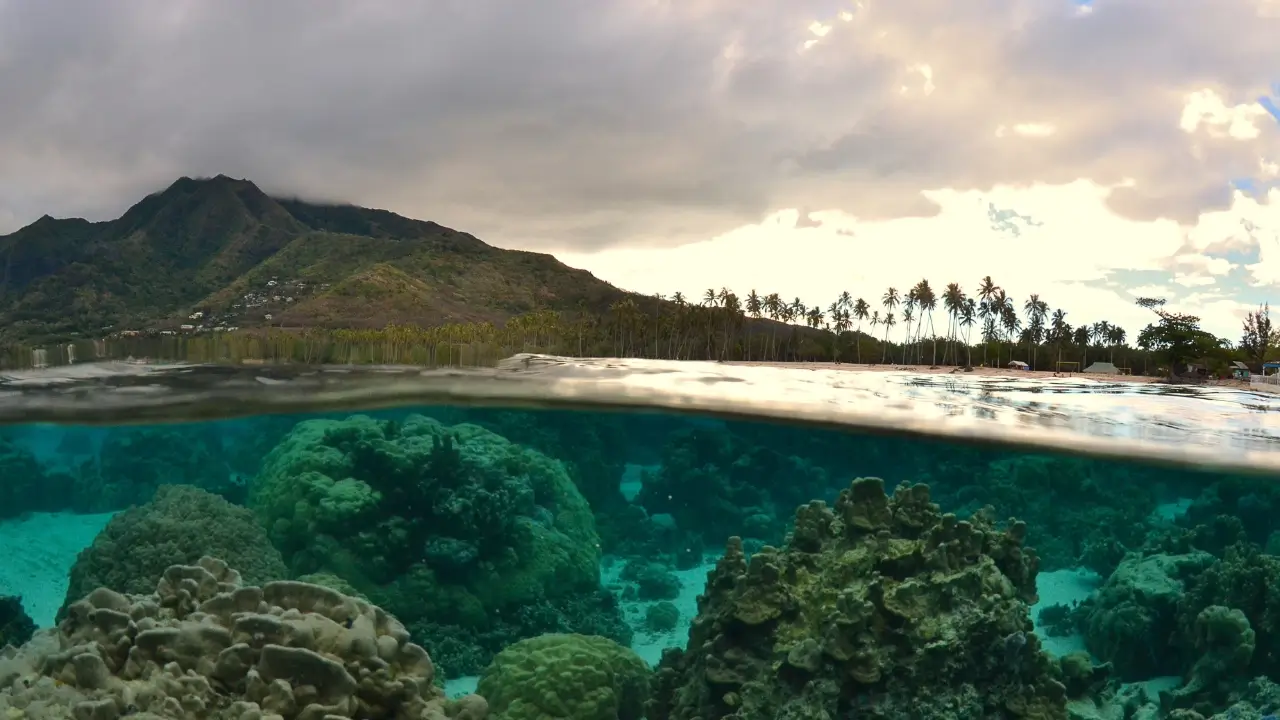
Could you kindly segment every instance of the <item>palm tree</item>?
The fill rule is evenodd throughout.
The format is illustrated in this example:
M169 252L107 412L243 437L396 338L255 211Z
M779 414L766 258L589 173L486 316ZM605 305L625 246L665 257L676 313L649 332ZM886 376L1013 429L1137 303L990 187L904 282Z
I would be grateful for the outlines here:
M855 332L855 342L857 345L857 362L861 365L860 353L861 341L860 343L861 326L862 322L868 319L869 304L860 296L854 303L852 309L853 316L858 322L858 326Z
M927 312L929 336L933 338L933 364L936 364L936 334L932 321L932 312L937 308L937 298L927 279L922 279L915 287L918 304L923 311L919 321L922 325ZM923 346L919 346L917 354L917 363L919 361ZM924 337L918 327L917 336Z
M784 306L778 293L771 293L764 299L764 305L765 309L773 323L771 326L770 345L770 350L774 360L777 361L776 340L776 336L778 324L783 316Z
M745 307L746 312L754 319L758 321L761 317L763 309L763 299L753 287L749 293L746 300ZM745 335L746 340L745 345L746 360L751 361L752 332L748 331ZM756 325L752 325L752 330L756 329Z
M985 322L995 314L999 312L995 307L995 300L1002 291L992 280L991 276L987 275L983 278L977 291L980 302L978 310L979 317ZM983 364L987 366L987 352L988 342L984 335Z
M1071 327L1065 320L1067 313L1063 310L1059 308L1052 313L1051 320L1051 332L1050 337L1058 351L1057 356L1057 362L1060 370L1062 342L1070 338L1071 332Z
M904 338L903 347L903 356L902 363L907 364L907 354L910 340L911 322L913 318L914 308L914 302L909 291L907 301L904 305L903 312Z
M1032 347L1040 342L1043 330L1043 322L1048 310L1047 303L1041 300L1038 294L1032 294L1024 305L1024 310L1028 315L1029 323L1028 328L1029 332L1027 336L1028 344L1028 351L1033 353L1032 370L1036 367L1035 347Z
M870 318L870 324L873 331L881 322L879 310L875 310L872 314Z
M965 342L967 356L966 367L972 367L972 359L970 339L972 327L975 323L977 312L976 301L972 298L965 298L959 312L960 320L960 325L966 329Z
M943 296L943 303L948 315L948 342L952 341L957 330L956 325L965 300L963 292L958 283L948 283ZM944 364L948 353L944 352ZM935 365L936 363L936 344L935 346ZM958 356L955 361L958 363Z
M1072 342L1081 348L1082 352L1082 361L1081 365L1082 369L1088 366L1087 357L1089 346L1093 336L1093 331L1091 326L1087 324L1083 324L1075 328L1072 335Z
M882 363L886 361L889 347L889 333L891 329L896 323L893 312L888 312L882 322L885 328L884 343L882 354Z
M984 364L986 363L985 354L986 347L993 342L998 342L1000 338L1000 332L995 314L988 314L988 315L983 322L982 336L984 344ZM997 346L997 365L999 365L999 346Z
M729 347L734 344L738 329L740 328L745 317L739 298L736 294L723 288L720 297L724 319L724 333L720 355L720 360L727 360Z
M853 299L851 295L848 291L842 291L837 301L838 307L844 310L850 310L853 305Z
M844 332L849 330L851 324L850 319L850 313L848 309L847 304L843 302L844 298L849 293L844 293L840 299L833 303L829 309L832 319L834 332L833 351L833 359L838 365L840 356L839 345Z
M907 364L907 356L908 348L912 341L912 334L911 321L914 316L914 312L918 302L916 288L914 287L908 290L904 298L903 307L904 324L903 363Z
M788 347L791 352L793 360L796 359L795 354L797 347L797 328L793 325L794 321L805 318L807 313L807 306L796 296L788 307L787 319L787 323L792 325L789 331L787 343Z
M1106 338L1111 346L1111 361L1114 362L1114 357L1115 347L1124 344L1126 339L1126 332L1122 327L1116 326L1110 326L1107 333Z
M1013 301L1001 290L996 298L1000 308L1000 319L1010 350L1010 359L1012 360L1012 349L1014 345L1014 340L1021 327L1021 321L1016 312Z

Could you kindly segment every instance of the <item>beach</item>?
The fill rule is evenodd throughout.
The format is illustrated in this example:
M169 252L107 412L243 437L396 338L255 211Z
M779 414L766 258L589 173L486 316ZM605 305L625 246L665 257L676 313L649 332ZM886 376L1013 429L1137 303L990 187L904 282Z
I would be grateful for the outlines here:
M1005 368L975 366L968 370L951 366L907 365L894 363L872 364L821 362L731 361L726 361L728 365L761 366L796 369L860 372L906 372L922 374L950 374L979 377L1050 380L1056 378L1066 378L1104 383L1130 383L1141 384L1166 383L1167 379L1163 377L1140 375L1073 372L1056 372L1052 370L1021 370ZM1214 387L1229 387L1243 389L1259 389L1247 380L1208 378L1190 383Z

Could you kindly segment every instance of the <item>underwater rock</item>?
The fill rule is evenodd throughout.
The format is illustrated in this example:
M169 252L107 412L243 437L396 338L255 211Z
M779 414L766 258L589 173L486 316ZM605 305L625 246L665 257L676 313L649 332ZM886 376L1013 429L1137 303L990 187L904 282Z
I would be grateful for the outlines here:
M1253 648L1242 670L1228 674L1241 686L1247 678L1265 676L1274 678L1280 676L1280 589L1280 558L1260 552L1253 543L1241 543L1227 549L1222 557L1188 583L1187 591L1179 600L1175 646L1180 649L1186 673L1194 674L1225 662L1229 665L1240 662L1241 658L1222 646L1222 641L1234 644L1233 634L1240 633L1242 643L1247 636L1244 627L1254 634ZM1210 626L1219 629L1213 641L1206 637L1206 611L1216 613L1219 621ZM1222 614L1222 607L1241 614L1245 625ZM1237 630L1230 629L1230 625L1240 625Z
M672 602L662 601L653 604L646 609L645 618L645 628L652 632L669 632L677 626L680 616L679 610Z
M142 427L114 427L108 431L96 456L80 466L74 492L70 494L76 512L103 512L120 510L149 501L162 484L177 482L197 487L222 496L233 502L242 502L247 489L240 478L226 462L222 436L216 424L194 424Z
M621 579L635 582L635 597L641 600L672 600L679 596L682 586L678 577L666 569L663 564L634 560L627 564L620 576Z
M1179 602L1193 578L1213 563L1215 558L1207 553L1193 552L1177 555L1131 555L1123 561L1096 594L1075 610L1089 650L1101 660L1112 663L1119 678L1126 681L1142 680L1162 675L1181 675L1181 659L1171 650L1177 623Z
M642 488L636 499L653 517L670 514L682 535L718 544L731 535L748 535L767 542L778 542L783 538L785 522L777 508L790 509L811 499L834 495L833 484L827 471L806 458L777 451L771 443L753 441L721 425L682 430L671 433L663 449L660 467L644 474Z
M0 437L0 491L0 518L14 517L30 512L53 512L66 509L70 501L73 479L65 473L59 472L48 473L29 449L7 438Z
M476 693L485 698L495 720L549 720L556 718L579 720L641 720L649 690L650 671L641 658L631 650L605 638L573 634L550 634L520 641L500 652L479 680Z
M187 485L163 485L149 502L115 515L87 548L81 551L71 569L67 595L58 617L63 614L68 606L98 587L105 587L123 593L144 593L153 588L165 570L174 563L192 563L204 555L220 557L239 569L247 583L258 584L289 577L280 553L275 550L253 513L209 492Z
M340 718L439 720L456 717L485 718L483 699L471 696L453 702L434 683L434 667L425 650L413 643L403 625L376 606L325 587L290 581L270 582L260 587L242 585L240 575L220 560L202 556L196 564L168 567L151 595L122 594L103 587L70 605L56 630L46 631L11 656L0 659L0 712L3 717L115 718L123 715L220 720L262 719L313 720Z
M879 478L861 478L841 493L834 507L815 501L797 510L794 529L782 549L764 547L747 561L739 538L731 539L723 558L709 574L686 650L668 649L659 665L648 720L852 717L907 718L1001 717L1058 720L1066 718L1066 687L1056 679L1060 671L1033 634L1028 605L1036 600L1037 555L1023 544L1027 526L1016 521L999 531L984 514L966 522L940 512L924 485L900 486L890 498Z
M36 625L24 610L21 597L0 595L0 648L10 645L19 646L27 642L32 636L36 630Z

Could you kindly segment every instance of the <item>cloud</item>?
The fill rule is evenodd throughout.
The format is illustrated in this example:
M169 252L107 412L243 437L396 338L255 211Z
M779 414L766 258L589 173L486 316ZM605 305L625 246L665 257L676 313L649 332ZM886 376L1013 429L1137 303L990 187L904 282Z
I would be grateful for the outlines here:
M104 0L80 5L0 2L0 143L5 189L22 184L24 193L4 196L14 216L30 220L46 212L110 216L131 200L182 175L226 173L255 179L269 189L372 204L462 227L504 246L588 248L620 244L672 245L703 239L786 207L831 207L869 220L932 214L939 208L921 193L947 187L962 192L1012 184L1135 181L1108 202L1126 217L1191 219L1202 209L1229 201L1221 173L1256 168L1259 143L1275 144L1274 126L1246 139L1280 57L1254 0L1180 4L1173 10L1165 0L1120 0L1088 6L1030 0L744 3L725 0L640 0L449 3L215 0ZM1189 104L1197 121L1188 133L1178 124Z
M620 248L591 253L564 253L562 259L622 286L645 292L701 297L706 288L726 286L743 296L753 288L762 293L774 292L825 308L844 290L877 306L889 285L903 292L924 277L938 290L955 281L971 296L986 274L1007 291L1019 308L1033 292L1054 307L1064 309L1072 325L1106 320L1126 328L1132 341L1153 316L1133 303L1140 296L1167 298L1171 309L1201 316L1205 329L1233 340L1238 338L1244 313L1266 299L1246 286L1240 265L1220 256L1229 251L1208 240L1240 229L1240 244L1257 248L1259 237L1242 229L1270 213L1280 216L1280 190L1266 206L1239 193L1228 209L1207 214L1190 230L1170 220L1147 222L1122 217L1106 201L1115 190L1082 180L1071 185L997 189L990 193L944 191L928 195L941 208L934 217L865 221L835 212L811 213L805 224L796 210L783 211L710 240L677 248ZM1280 282L1280 242L1248 270L1270 282ZM1162 277L1161 282L1114 281L1123 272Z
M973 282L988 273L1024 294L1041 290L1073 314L1141 318L1115 278L1130 270L1161 270L1171 289L1250 293L1280 282L1280 252L1269 224L1275 201L1248 206L1230 187L1231 179L1272 176L1280 151L1280 125L1271 120L1279 55L1270 23L1276 0L1111 0L1096 3L1047 0L796 0L782 4L715 0L579 0L349 3L336 0L119 0L66 4L0 2L0 232L48 213L106 218L181 175L227 174L253 179L270 191L377 206L465 229L496 245L565 252L573 261L646 288L718 285L842 289L854 283L906 285L922 275ZM1258 262L1234 270L1221 254L1231 247L1260 253ZM638 257L658 276L638 276L618 259Z

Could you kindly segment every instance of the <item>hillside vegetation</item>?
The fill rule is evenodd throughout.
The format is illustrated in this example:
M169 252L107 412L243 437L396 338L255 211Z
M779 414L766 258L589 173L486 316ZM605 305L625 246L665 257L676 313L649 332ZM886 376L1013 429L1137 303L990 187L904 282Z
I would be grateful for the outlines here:
M465 322L501 323L512 316L537 310L607 312L610 305L630 295L585 272L570 268L549 255L495 248L466 233L387 212L346 205L324 205L269 197L251 182L220 176L202 180L185 178L137 203L116 220L103 222L45 217L0 239L0 342L39 342L190 325L195 329L271 326L341 328L383 327L389 323L429 326Z

